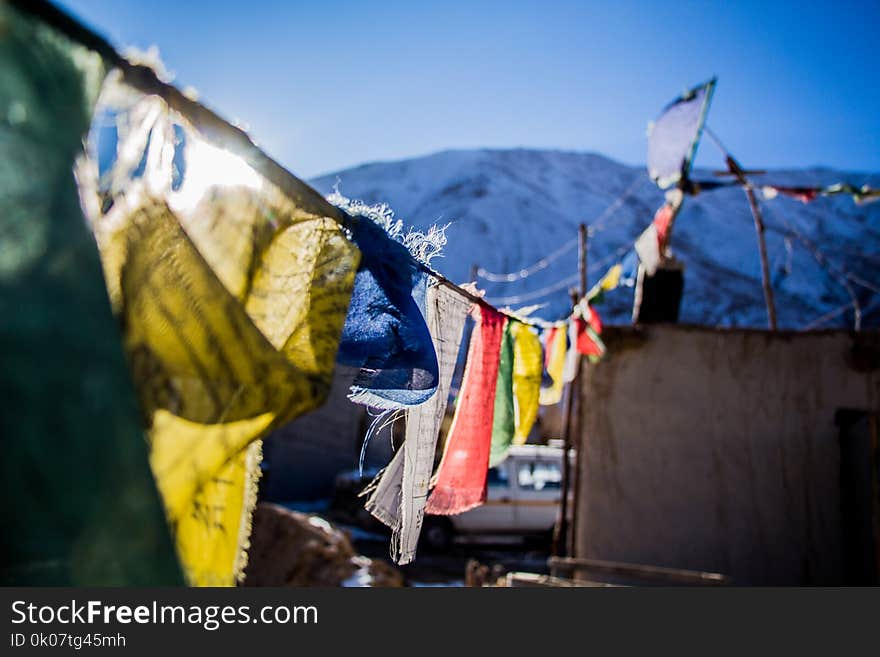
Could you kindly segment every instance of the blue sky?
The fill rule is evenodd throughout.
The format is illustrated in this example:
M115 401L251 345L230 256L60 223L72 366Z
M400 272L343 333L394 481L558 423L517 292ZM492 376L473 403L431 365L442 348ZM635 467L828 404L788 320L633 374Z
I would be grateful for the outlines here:
M683 89L718 74L719 81L708 123L746 166L791 167L825 165L851 171L880 171L880 2L641 1L585 2L516 2L314 1L189 2L157 0L63 0L62 4L119 46L156 46L179 84L195 86L204 101L223 115L246 124L257 142L294 172L308 177L369 161L405 158L448 148L527 147L595 151L632 164L645 162L645 124ZM714 167L719 159L708 139L702 146L696 163Z

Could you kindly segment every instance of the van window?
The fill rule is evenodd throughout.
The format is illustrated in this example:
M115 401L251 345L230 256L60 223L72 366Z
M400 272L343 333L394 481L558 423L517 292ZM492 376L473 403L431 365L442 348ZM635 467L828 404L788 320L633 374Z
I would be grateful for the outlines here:
M541 461L535 462L525 462L518 465L517 472L517 478L518 486L522 489L539 491L544 490L561 488L561 480L562 476L560 464L555 462Z
M487 487L507 487L509 483L507 468L503 466L489 468L487 476Z

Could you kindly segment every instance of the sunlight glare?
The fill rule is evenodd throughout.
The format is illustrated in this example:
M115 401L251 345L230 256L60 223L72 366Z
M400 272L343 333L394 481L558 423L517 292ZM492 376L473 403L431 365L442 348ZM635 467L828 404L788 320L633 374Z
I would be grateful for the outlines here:
M198 138L190 137L187 143L185 153L185 173L183 183L179 191L172 195L172 203L177 209L186 210L195 208L209 188L225 186L232 187L236 186L259 190L263 182L262 177L240 157Z

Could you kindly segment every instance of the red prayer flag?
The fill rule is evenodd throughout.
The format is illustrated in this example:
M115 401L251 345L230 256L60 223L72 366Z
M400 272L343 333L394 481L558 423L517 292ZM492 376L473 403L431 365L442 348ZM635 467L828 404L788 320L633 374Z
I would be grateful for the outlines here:
M820 191L818 188L810 187L773 187L777 192L800 201L806 204L816 199Z
M486 498L486 482L493 424L495 395L501 345L506 317L488 306L482 306L479 311L480 319L472 334L459 402L456 407L446 445L436 477L436 484L426 504L425 513L438 515L451 515L458 514L480 505Z
M581 318L576 318L577 334L577 343L576 347L579 353L589 356L602 356L604 352L603 346L596 341L588 328L587 322Z
M667 202L656 211L653 222L657 232L658 242L658 246L661 253L663 252L667 241L670 225L674 215L674 209L672 205Z
M544 368L549 369L552 352L552 346L554 343L556 338L556 334L559 329L555 326L554 326L547 329L545 342L543 346L544 348Z
M587 304L587 315L586 319L588 324L597 334L601 334L603 327L602 322L600 317L593 307Z

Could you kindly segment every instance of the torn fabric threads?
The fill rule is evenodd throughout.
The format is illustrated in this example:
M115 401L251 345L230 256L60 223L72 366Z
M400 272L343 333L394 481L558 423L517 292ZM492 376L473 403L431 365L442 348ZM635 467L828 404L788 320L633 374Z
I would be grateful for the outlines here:
M567 338L565 326L558 327L554 326L548 330L545 348L545 367L552 381L551 386L541 388L538 402L542 405L551 405L559 403L562 398L564 383L564 370L566 359L566 348Z
M432 336L440 365L440 377L437 393L425 403L407 411L407 423L405 447L406 461L404 467L401 500L401 529L399 535L399 551L393 555L399 564L410 563L415 557L418 540L421 530L439 432L447 407L450 387L462 339L463 328L472 303L456 292L438 284L431 288L428 300L428 315Z
M338 363L362 368L352 385L349 397L355 403L383 409L397 409L418 405L429 399L436 392L438 373L437 358L425 318L424 308L427 280L427 274L417 269L409 251L401 244L390 239L382 228L367 217L357 217L351 227L353 239L361 250L362 258L344 327L337 357Z
M436 483L425 508L426 514L451 515L464 512L481 504L485 498L488 463L492 433L495 393L501 344L506 317L490 307L482 304L479 308L479 320L472 333L461 393L436 478Z
M103 191L95 181L91 196L86 183L82 193L100 249L109 292L125 333L125 343L151 439L151 462L188 582L195 585L234 585L244 565L259 465L259 439L275 427L321 404L329 389L336 351L360 255L336 222L290 199L233 155L207 144L157 97L145 97L131 111L147 107L148 129L121 136L119 152L144 152L145 172L135 180L124 161L116 162L114 179L123 184ZM179 191L172 186L173 124L186 131L187 165ZM220 184L206 172L217 157L225 157L224 170L232 174Z
M407 410L406 419L406 440L383 474L376 490L367 501L367 509L382 522L392 528L391 557L399 564L409 563L415 558L417 543L420 534L439 432L446 411L451 382L461 343L464 326L471 302L456 292L440 285L435 285L428 288L426 308L428 322L439 364L439 377L437 393L425 403Z
M526 442L538 415L543 356L540 340L528 325L520 322L512 322L511 331L514 341L513 391L514 395L515 422L514 445L521 445Z
M511 325L518 322L508 320L505 327L501 345L495 395L491 444L489 462L489 467L493 467L503 461L506 457L514 437L515 427L513 384L514 349Z
M387 466L379 472L373 480L359 495L369 495L364 506L369 513L392 530L391 552L393 556L401 521L401 504L403 473L405 456L405 444L398 449Z

